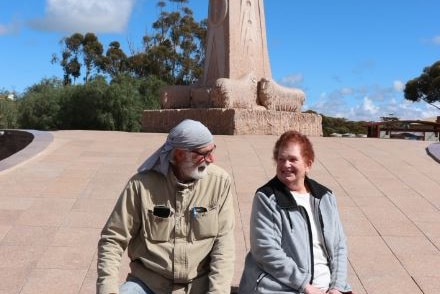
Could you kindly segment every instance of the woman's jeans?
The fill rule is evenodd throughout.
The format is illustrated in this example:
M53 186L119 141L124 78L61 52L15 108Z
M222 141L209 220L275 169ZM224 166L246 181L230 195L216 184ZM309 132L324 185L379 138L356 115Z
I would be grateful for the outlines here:
M128 277L127 281L121 285L120 289L119 290L120 294L154 294L154 292L149 289L142 281L134 277Z

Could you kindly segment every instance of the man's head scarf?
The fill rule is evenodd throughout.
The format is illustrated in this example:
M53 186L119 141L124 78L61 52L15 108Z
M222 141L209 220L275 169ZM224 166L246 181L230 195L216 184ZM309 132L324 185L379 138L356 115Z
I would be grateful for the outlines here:
M165 143L146 160L137 170L141 173L150 170L154 170L159 172L166 176L168 172L171 152L174 148L189 150L191 150L203 147L213 142L213 137L208 128L198 121L186 119L173 128L170 132Z

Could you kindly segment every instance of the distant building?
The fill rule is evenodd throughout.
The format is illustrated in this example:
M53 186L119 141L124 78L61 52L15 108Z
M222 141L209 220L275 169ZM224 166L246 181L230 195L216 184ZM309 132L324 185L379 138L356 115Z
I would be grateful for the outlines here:
M439 141L440 127L440 116L438 116L436 122L429 121L413 120L386 120L378 122L371 122L366 125L368 129L367 136L375 138L396 139L421 140L428 141Z

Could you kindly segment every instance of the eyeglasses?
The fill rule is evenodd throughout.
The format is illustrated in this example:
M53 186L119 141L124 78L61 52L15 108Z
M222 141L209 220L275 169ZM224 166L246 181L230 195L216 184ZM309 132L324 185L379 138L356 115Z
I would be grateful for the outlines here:
M213 148L207 151L203 152L201 152L197 150L190 150L191 153L194 153L200 156L203 156L203 158L206 162L208 156L212 155L212 154L216 148L216 145L214 145Z

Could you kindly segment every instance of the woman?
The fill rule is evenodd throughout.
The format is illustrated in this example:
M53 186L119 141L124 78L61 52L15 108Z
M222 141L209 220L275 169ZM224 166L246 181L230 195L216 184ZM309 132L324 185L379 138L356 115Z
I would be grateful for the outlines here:
M351 293L351 289L347 282L347 250L345 237L338 213L335 196L329 189L308 177L314 158L313 146L307 137L295 131L288 131L281 135L274 146L273 157L276 162L276 176L262 187L257 190L253 203L250 228L250 251L246 258L244 271L240 282L239 293L245 294L254 293L294 293L317 294L328 293L332 294Z

